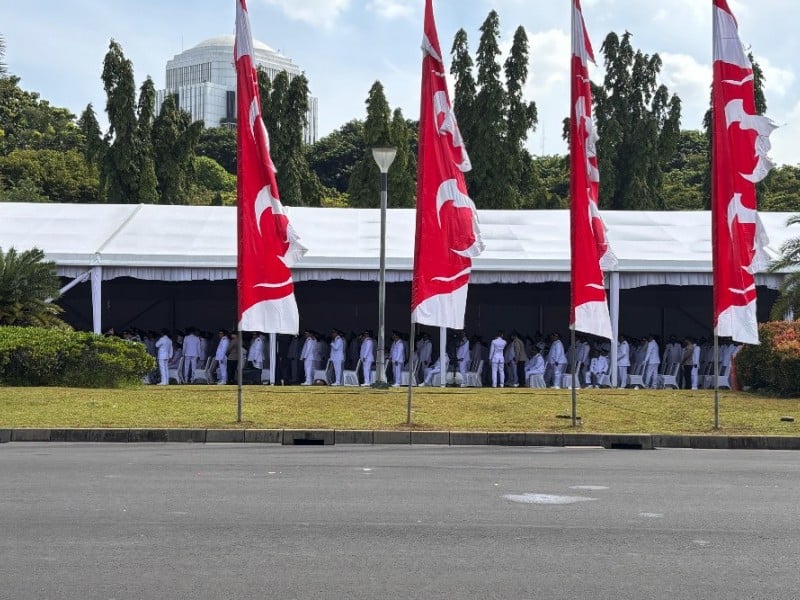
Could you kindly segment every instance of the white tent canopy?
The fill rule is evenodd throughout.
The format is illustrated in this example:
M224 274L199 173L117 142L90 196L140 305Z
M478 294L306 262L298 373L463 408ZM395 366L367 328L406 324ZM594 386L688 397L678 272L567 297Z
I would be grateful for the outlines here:
M95 266L97 278L105 280L121 277L166 281L227 280L236 278L236 208L227 207L140 205L107 205L0 203L0 247L22 250L41 247L63 277L79 277ZM709 212L605 211L604 215L612 248L620 261L615 271L622 289L653 285L711 285L711 233ZM548 211L478 211L487 252L474 261L473 284L569 282L569 215L567 210ZM374 282L378 277L380 210L372 209L295 208L290 208L290 219L309 252L294 271L296 281L322 281L334 279ZM410 281L414 246L414 210L392 208L387 215L387 282ZM775 258L784 240L800 235L800 227L786 228L789 213L761 213L770 241L768 253ZM781 276L761 275L758 283L776 289Z

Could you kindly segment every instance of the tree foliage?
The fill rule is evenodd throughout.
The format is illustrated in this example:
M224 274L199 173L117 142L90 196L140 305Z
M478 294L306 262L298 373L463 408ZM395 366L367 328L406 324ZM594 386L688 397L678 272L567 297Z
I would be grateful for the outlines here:
M598 148L602 206L607 209L644 210L655 210L664 208L663 173L666 165L673 155L679 141L681 108L680 99L675 95L670 95L667 87L657 82L662 63L657 53L651 56L633 48L630 33L626 32L620 37L611 31L600 48L604 56L605 78L602 86L592 86L596 108L595 115L599 137Z
M772 309L772 318L778 320L782 319L791 312L796 318L800 317L800 237L796 237L786 241L781 248L781 256L770 264L769 272L791 271L785 276L779 292L779 297ZM787 227L800 224L800 215L795 215L787 221Z
M197 156L204 156L212 159L220 165L229 173L235 175L237 171L237 134L235 128L225 127L210 127L202 130L195 151Z
M155 171L162 204L189 204L195 155L194 150L202 128L202 122L192 122L189 113L178 108L174 95L168 95L163 102L160 113L155 119L152 128L152 150L155 161Z
M100 190L97 172L88 165L83 155L76 150L63 152L51 150L16 150L5 156L0 156L0 174L7 189L0 193L0 198L15 201L45 201L75 203L96 203L100 201Z
M5 252L0 247L0 325L57 327L65 325L59 317L61 309L50 301L59 296L60 283L53 262L45 261L43 251L36 248L19 253L12 247Z
M342 194L346 193L355 164L365 151L364 122L355 118L306 148L306 153L310 166L318 176L323 186L333 189Z
M348 192L350 207L380 207L380 172L371 152L372 147L390 145L391 141L390 126L391 111L381 83L377 80L371 87L366 103L367 112L364 124L364 151L354 167L349 184Z
M156 204L159 200L158 181L156 175L153 144L153 128L155 116L156 100L155 86L151 78L147 77L140 89L137 113L137 149L140 163L139 186L139 199L140 203Z

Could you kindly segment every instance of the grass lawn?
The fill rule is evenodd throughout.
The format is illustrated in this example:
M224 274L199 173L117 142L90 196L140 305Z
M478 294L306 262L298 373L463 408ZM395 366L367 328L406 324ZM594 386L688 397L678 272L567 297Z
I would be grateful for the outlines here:
M236 423L236 388L212 386L156 386L125 390L97 390L62 388L0 388L0 428L72 428L76 427L171 428L239 428L405 429L407 389L376 390L359 388L293 387L272 387L248 386L244 388L244 422ZM414 429L465 431L571 431L571 421L557 416L571 414L570 390L492 389L414 389ZM578 390L578 413L582 418L581 432L713 433L713 391ZM780 422L782 415L800 417L800 399L784 400L731 392L720 392L720 434L800 436L800 423Z

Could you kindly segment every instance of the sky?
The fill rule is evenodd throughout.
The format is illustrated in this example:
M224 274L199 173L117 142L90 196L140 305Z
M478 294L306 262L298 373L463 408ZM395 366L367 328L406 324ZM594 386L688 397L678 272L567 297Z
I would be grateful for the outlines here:
M21 86L78 115L91 101L102 123L105 100L100 74L110 38L116 39L134 66L137 86L150 74L159 89L164 86L166 60L210 37L234 33L235 0L0 0L0 32L6 39L6 61L9 71L22 79ZM321 136L354 118L364 118L367 92L375 79L383 82L391 108L400 107L408 118L418 118L421 57L420 46L424 0L248 0L253 36L289 57L306 72L313 95L319 98ZM561 122L569 113L570 0L439 0L434 3L442 49L447 54L457 29L465 28L473 55L478 45L480 25L493 8L500 14L501 47L508 51L515 28L525 26L530 40L531 56L527 98L537 103L540 123L527 144L534 155L567 153L561 137ZM611 31L632 33L634 46L649 54L658 52L663 61L661 80L683 100L683 129L699 129L708 100L711 77L711 0L582 0L584 16L599 62L602 39ZM800 84L797 63L800 58L800 40L795 32L800 19L799 0L733 0L729 2L738 20L742 41L754 54L766 74L767 114L781 126L772 136L772 159L781 164L800 165ZM592 71L594 82L602 82L602 69Z

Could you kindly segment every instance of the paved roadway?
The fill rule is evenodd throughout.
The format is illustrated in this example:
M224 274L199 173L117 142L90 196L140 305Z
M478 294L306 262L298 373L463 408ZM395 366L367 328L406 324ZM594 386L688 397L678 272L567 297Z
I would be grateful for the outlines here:
M251 599L270 598L571 599L664 598L787 599L800 597L800 454L789 452L565 449L434 447L289 447L228 445L13 444L0 445L0 599Z

